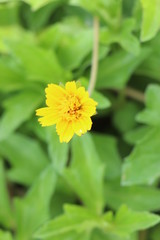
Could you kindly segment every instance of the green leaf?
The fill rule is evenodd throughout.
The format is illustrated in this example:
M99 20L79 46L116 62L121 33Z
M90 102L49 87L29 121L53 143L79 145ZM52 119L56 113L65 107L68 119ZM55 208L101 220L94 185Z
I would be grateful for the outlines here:
M112 212L108 212L101 217L97 217L90 212L86 209L82 207L74 206L70 206L65 207L65 214L55 219L50 221L40 228L36 235L37 238L44 239L48 238L55 237L55 239L62 234L68 233L73 231L80 232L85 232L85 231L89 232L95 228L103 229L103 233L107 234L105 239L109 240L113 239L112 236L117 237L117 240L128 239L127 237L131 237L131 234L138 230L144 229L154 225L160 221L160 217L155 215L147 212L135 212L131 210L124 206L120 208L115 217L114 218ZM105 236L102 233L101 236Z
M54 168L60 173L62 173L66 165L68 158L69 145L65 143L60 143L59 138L59 136L57 135L55 127L50 127L47 132L47 135L48 149L50 157L53 163Z
M0 239L5 240L12 240L12 237L10 233L9 232L5 232L1 230L0 231Z
M118 152L117 145L117 141L115 137L99 134L92 134L92 137L96 147L96 149L101 160L106 167L105 175L106 179L114 179L120 176L121 172L121 160L120 156Z
M22 39L26 42L34 42L34 36L32 32L26 31L17 24L18 25L1 26L0 31L0 51L3 53L7 54L9 53L8 44L6 43L10 42L14 42L19 41ZM6 55L3 56L6 57L12 57L8 55ZM18 64L15 60L14 63ZM18 8L18 3L17 6Z
M122 1L123 10L124 14L124 16L131 16L133 13L135 7L137 3L138 2L139 4L139 1L136 1L129 0L127 1Z
M122 186L121 187L119 183L111 182L107 182L105 186L105 191L106 201L107 205L115 210L116 210L123 204L127 205L127 206L133 210L140 211L156 211L160 209L160 191L157 189L153 187L133 186L130 187Z
M120 29L120 31L117 37L117 42L127 51L135 55L138 55L140 52L140 45L139 41L136 36L132 33L134 29L135 25L135 22L133 18L132 19L128 19L124 21Z
M110 88L122 89L126 84L129 79L135 70L145 58L149 55L150 51L149 49L145 48L143 48L138 56L132 55L134 54L127 53L124 51L120 50L113 54L100 61L99 66L97 79L97 83L96 85L97 89Z
M95 229L92 233L91 240L125 240L123 236L121 239L121 237L113 235L114 234L105 233L105 232L98 229ZM138 234L131 234L129 238L127 236L127 240L138 240L138 236L135 236Z
M40 228L38 232L36 233L36 237L41 239L52 238L61 237L61 235L69 233L73 231L76 231L77 233L86 232L84 231L90 232L93 228L99 224L96 216L88 210L80 206L70 205L65 205L64 210L65 210L65 214L58 217L50 221Z
M30 121L26 122L25 126L25 130L31 132L37 136L39 140L41 140L45 142L46 142L47 136L47 130L50 128L45 128L41 126L39 122L38 123L37 118L34 118L30 119Z
M160 116L159 104L160 98L159 99L160 93L160 87L157 85L150 85L147 89L145 97L146 97L146 109L141 112L137 115L137 120L144 123L148 124L152 126L152 128L147 128L146 130L138 132L138 137L141 137L137 142L137 135L134 134L133 137L135 136L136 145L132 153L127 157L123 166L123 170L122 183L126 185L131 185L141 183L150 184L154 182L159 176L159 172L157 170L159 163L160 152L159 149L159 136L160 130L159 126L160 122L159 120ZM146 135L142 136L143 132ZM143 166L148 166L146 167Z
M154 1L146 0L141 0L141 2L143 10L143 20L142 25L141 40L143 41L147 41L154 37L160 28L160 16L159 12L160 6L160 0L152 0Z
M51 1L46 5L43 6L43 7L36 9L34 9L34 7L27 5L25 5L25 8L21 8L21 13L23 16L23 20L25 23L27 30L28 28L34 32L39 32L45 28L50 20L50 19L54 13L55 15L56 10L62 3L63 2L67 0L61 1L53 1L55 0ZM27 1L30 2L30 0Z
M63 213L63 208L64 204L68 203L73 204L76 202L76 197L74 193L72 192L70 188L68 188L68 184L64 181L63 177L61 178L59 178L57 184L56 188L56 192L53 199L52 198L51 207L51 213L52 217L56 217Z
M137 74L151 78L156 79L154 80L160 81L159 71L160 59L160 51L159 47L160 43L160 34L158 33L154 39L153 37L152 41L149 41L147 45L152 49L152 51L149 57L145 59L145 60L139 67L136 71Z
M54 240L83 240L81 239L86 240L90 240L89 234L90 236L90 234L86 232L87 233L78 233L74 231L72 232L70 232L59 235L54 237ZM51 238L48 238L44 240L53 240L52 236Z
M44 168L48 164L48 160L46 155L42 149L39 143L31 138L24 135L20 134L17 133L10 136L7 140L1 141L0 148L0 154L5 158L8 160L12 167L9 171L8 169L8 175L9 179L15 182L22 183L20 184L30 185L39 174Z
M149 131L150 133L151 127L145 126L141 126L136 128L135 128L125 134L124 137L125 141L130 144L133 145L141 141L145 136L146 135L148 134Z
M25 80L23 75L19 72L9 66L8 67L6 63L1 60L0 61L0 80L1 78L0 85L0 91L4 91L7 92L15 90L22 88L25 84Z
M121 10L122 3L121 5L121 0L110 0L106 1L102 0L91 1L93 2L86 0L70 0L70 3L74 5L77 5L82 7L93 14L93 15L97 15L101 17L106 23L114 27L115 27L119 24L121 13L122 8Z
M159 170L160 164L160 160L159 162L160 156L159 138L160 134L160 128L153 128L146 134L142 140L138 142L132 152L125 160L122 171L122 184L124 185L145 184L152 184L155 180L159 178L160 174Z
M138 112L140 108L139 105L133 102L125 102L121 107L114 112L113 118L113 122L116 127L119 131L123 133L128 131L135 127L136 125L135 117ZM125 122L124 120L125 118Z
M125 20L124 20L121 25L118 29L110 28L102 28L102 30L100 32L100 43L102 44L106 44L108 45L113 43L117 43L123 48L134 55L138 55L140 51L140 45L138 40L136 36L134 36L132 32L133 32L135 24L135 22L134 18L130 18Z
M155 227L152 231L150 235L150 239L153 240L159 240L160 232L160 225L159 225Z
M91 239L92 240L117 240L121 240L121 239L117 237L116 239L115 238L115 236L109 236L105 233L102 231L98 229L96 229L92 232Z
M14 225L13 214L11 208L9 193L8 192L6 178L3 163L1 159L0 160L0 197L0 224L7 228L12 228ZM0 239L3 239L1 236L2 233L0 232ZM8 235L7 233L6 235Z
M49 219L50 215L50 201L52 196L55 189L56 181L57 178L52 165L49 165L42 173L37 179L31 188L28 192L24 199L20 199L16 198L14 202L15 203L16 221L17 225L16 238L18 240L24 240L33 239L33 235L34 233L40 225L42 225L45 221Z
M73 140L72 145L72 163L70 167L65 171L65 176L68 182L86 206L94 212L98 213L102 212L104 202L103 201L103 173L104 167L100 160L100 159L97 153L92 139L90 135L86 134L80 138L76 136Z
M98 103L97 108L98 109L102 109L109 108L111 105L110 101L105 96L99 92L95 91L94 90L91 97Z
M9 2L5 4L1 4L0 9L0 25L3 26L12 25L16 25L18 21L18 5L17 3L13 1L14 2Z
M46 83L55 83L64 82L64 79L70 75L69 73L64 72L57 59L57 58L56 54L52 51L47 50L43 50L43 49L30 43L20 42L9 42L8 45L11 51L17 59L21 62L22 66L26 72L27 75L29 80L33 80L42 81Z
M156 52L157 53L152 53L139 67L136 71L137 74L141 76L145 76L156 80L159 81L160 81L159 71L160 57L160 53Z
M55 25L50 27L43 32L40 36L40 40L42 44L43 45L48 47L57 49L57 56L61 64L65 69L72 70L78 68L79 66L88 55L90 53L91 53L93 42L93 32L91 28L84 26L81 22L74 18L74 19L70 18L67 22L55 24ZM53 39L52 41L50 40Z
M148 228L155 225L155 224L159 223L160 219L158 215L153 214L146 212L139 212L133 211L129 209L125 206L122 206L118 211L116 214L116 215L111 221L110 219L110 224L111 224L108 230L107 231L116 235L120 237L124 237L125 238L129 237L131 233ZM107 214L106 213L106 218L108 218Z
M73 26L72 29L72 33L70 32L71 30L71 28L68 34L64 35L65 28L61 26L61 29L60 29L62 37L59 43L58 48L58 57L60 62L65 69L67 69L71 70L79 67L79 66L87 55L91 52L93 39L92 34L92 30L88 29L83 29L83 30L77 26ZM63 34L62 36L62 32L63 30ZM74 35L73 33L74 30Z
M79 79L82 75L83 76L85 70L87 69L91 66L92 54L91 52L84 60L82 64L81 64L79 68L76 72L76 77L77 75ZM105 57L109 54L110 48L110 46L100 44L99 47L99 61L105 58L107 58ZM88 79L90 75L90 71L88 69L87 73Z
M33 10L34 11L35 11L44 6L52 2L58 3L56 2L62 3L65 1L63 0L57 0L59 1L55 0L23 0L27 3L30 4Z
M44 97L40 95L40 92L31 90L25 90L18 93L8 98L3 102L4 107L6 110L0 119L0 141L4 140L24 122L30 118L34 111L39 105L42 101Z
M146 109L141 112L138 114L136 119L140 122L145 123L152 126L159 126L160 124L160 110L159 106L160 98L160 86L158 85L154 85L150 84L147 89L145 94L146 102Z

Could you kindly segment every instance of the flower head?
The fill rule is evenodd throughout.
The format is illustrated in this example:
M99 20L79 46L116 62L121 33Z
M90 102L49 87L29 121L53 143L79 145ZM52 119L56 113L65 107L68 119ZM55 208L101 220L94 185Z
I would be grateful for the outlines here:
M91 117L96 113L96 107L97 103L93 99L89 97L89 93L85 89L84 87L78 87L75 81L65 83L65 88L64 88L55 84L48 84L48 86L45 90L46 94L46 103L47 107L36 110L36 115L41 117L38 120L42 126L48 126L56 124L56 130L60 138L60 142L69 142L75 133L80 136L90 130L92 125Z

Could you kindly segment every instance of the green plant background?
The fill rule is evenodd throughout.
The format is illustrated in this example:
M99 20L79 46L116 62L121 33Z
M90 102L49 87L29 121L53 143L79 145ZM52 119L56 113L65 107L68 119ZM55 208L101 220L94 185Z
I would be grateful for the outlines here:
M160 166L160 35L160 0L32 0L17 1L13 0L0 0L0 7L0 240L126 240L160 240L160 234L160 192L159 188ZM54 127L41 128L34 113L37 108L45 106L45 94L44 90L48 83L64 83L71 80L78 80L87 87L91 69L91 64L93 40L93 16L98 16L100 21L99 64L96 88L92 96L98 103L97 115L93 117L93 130L81 137L76 137L68 144L60 143Z

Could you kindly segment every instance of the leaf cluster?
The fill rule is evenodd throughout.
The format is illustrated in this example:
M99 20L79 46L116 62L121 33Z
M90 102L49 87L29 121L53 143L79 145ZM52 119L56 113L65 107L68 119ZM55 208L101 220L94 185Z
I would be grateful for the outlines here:
M113 240L160 240L159 216L160 210L160 191L159 187L160 165L160 76L159 68L160 64L160 13L160 0L22 0L1 0L0 5L0 240ZM96 86L92 96L98 103L97 113L93 118L93 130L82 137L76 137L68 144L60 143L54 127L42 128L38 123L35 114L36 109L45 105L45 95L44 90L48 83L63 84L71 80L80 81L87 89L91 70L93 41L93 17L98 16L100 22L99 41L98 72Z

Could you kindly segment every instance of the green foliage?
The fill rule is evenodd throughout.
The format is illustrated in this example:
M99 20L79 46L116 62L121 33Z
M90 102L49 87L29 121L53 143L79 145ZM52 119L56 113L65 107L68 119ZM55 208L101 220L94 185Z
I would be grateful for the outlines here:
M40 144L35 140L31 139L31 138L21 134L16 133L12 135L10 135L10 136L7 140L1 141L0 148L0 153L5 159L6 157L12 167L9 171L8 169L8 175L10 179L15 182L20 183L27 185L31 184L33 181L49 162L45 153L41 148Z
M116 236L120 239L128 239L129 235L139 229L144 229L153 225L159 222L159 217L153 214L145 212L136 212L129 210L126 206L122 206L117 212L116 216L113 216L112 212L109 212L100 217L93 214L84 208L70 205L65 205L65 213L57 218L48 222L36 233L36 237L42 239L47 239L53 237L57 238L63 236L69 232L73 233L72 231L84 233L86 232L90 233L92 229L96 227L97 228L102 230L107 237L106 233L112 237Z
M137 120L148 125L152 126L149 131L141 132L145 134L140 138L131 154L127 157L123 166L123 170L122 181L123 184L132 185L138 183L145 183L150 184L154 182L159 176L159 171L157 171L159 163L160 152L159 151L159 135L160 131L159 126L159 105L158 103L159 99L160 87L157 85L149 85L146 91L146 109L141 112L137 115ZM143 167L147 164L147 168ZM140 170L141 174L138 174Z
M142 32L141 37L142 41L146 41L149 40L155 36L158 31L160 27L160 17L158 9L160 8L160 2L159 0L155 0L151 2L152 1L146 0L141 0L143 11L143 17L142 28Z
M103 178L104 166L100 161L99 157L95 149L91 136L86 134L86 135L81 138L75 137L75 138L72 143L72 164L70 168L65 171L65 176L70 185L82 200L86 206L94 212L101 213L103 209ZM92 200L90 196L94 197L93 198ZM87 151L89 147L90 151ZM86 192L86 188L88 189Z
M82 24L78 19L70 19L70 20L60 24L61 23L53 25L55 26L50 27L40 34L40 41L43 46L47 47L51 47L57 49L57 55L60 62L65 69L72 70L78 67L91 51L93 42L92 34L93 34L92 30L83 25ZM53 39L53 41L50 40Z
M68 157L69 145L65 143L61 143L59 142L59 138L56 133L55 128L50 129L47 133L48 150L49 154L50 157L53 163L54 168L57 172L62 173L67 163Z
M130 18L125 20L124 21L118 30L117 32L117 29L110 29L104 28L104 29L101 33L101 35L100 42L104 44L118 43L123 48L127 51L133 53L133 55L138 55L140 50L140 45L138 39L132 34L133 28L134 30L135 23L134 19Z
M152 184L160 175L158 168L159 168L159 159L160 155L159 142L159 137L160 129L156 128L151 130L148 134L143 137L142 140L137 143L132 153L127 157L123 166L123 168L122 183L126 185L131 185L139 183L150 184Z
M151 238L151 240L158 240L160 235L160 228L158 224L158 227L157 227L152 231L150 236Z
M143 48L138 56L136 56L130 53L120 50L117 51L108 58L103 59L99 64L99 68L97 80L97 87L98 89L109 88L123 89L125 86L130 77L135 70L141 63L149 54L149 49Z
M121 186L119 182L107 182L105 186L105 190L106 202L110 207L116 210L124 203L132 209L134 210L143 211L155 211L159 209L160 207L160 191L154 187L138 186L127 186L125 187Z
M0 140L4 140L15 130L25 121L27 121L33 113L36 107L42 102L42 98L39 97L39 93L35 92L37 91L27 90L29 91L22 91L14 96L10 96L12 97L6 99L3 103L3 107L5 108L5 111L1 118L0 123L0 131L1 133ZM24 112L23 111L25 105L25 110ZM21 114L22 112L24 113L23 114ZM18 119L17 117L18 115Z
M159 240L160 236L159 216L160 208L160 191L159 187L160 171L160 49L160 0L22 0L2 0L0 4L0 240L127 240ZM92 118L93 123L91 132L80 137L75 135L70 143L60 143L57 135L55 126L43 128L39 124L35 115L35 110L45 106L45 89L48 83L64 85L68 81L74 80L88 89L92 69L94 34L95 27L93 22L95 15L99 21L99 51L97 56L98 66L96 85L91 97L98 103L96 115Z
M25 0L26 3L30 4L33 10L33 11L37 10L42 7L52 2L54 2L54 3L56 6L58 2L58 4L62 2L62 3L66 1L62 0L57 0L59 1L55 0Z
M102 94L99 92L95 91L92 93L92 97L98 104L97 109L104 109L110 107L111 104L109 100L107 99L109 98L107 98Z
M160 55L159 42L159 33L158 33L155 38L148 42L148 47L149 45L152 49L152 52L149 58L145 59L145 60L139 67L136 71L139 74L147 77L152 78L159 81L160 80L159 71L159 59Z
M12 240L11 234L7 232L0 231L0 239L7 240Z
M156 85L151 85L147 88L146 93L146 109L141 112L137 115L137 121L153 126L159 126L160 108L159 110L160 93L160 86Z
M93 134L93 140L95 144L97 151L102 162L105 167L105 175L106 179L115 179L119 177L121 172L121 160L120 156L118 152L117 145L117 140L113 137L105 135L99 134Z
M87 229L88 231L90 230L98 225L98 218L88 210L82 207L75 206L65 205L64 210L65 208L65 214L59 217L54 220L49 222L41 228L39 232L36 234L37 238L41 238L56 237L60 236L69 232L75 231L80 232L85 232Z
M0 214L0 224L5 227L13 227L14 223L13 216L10 204L9 196L7 188L6 178L3 163L4 162L0 159L0 191L1 196L0 201L0 207L1 211ZM0 231L0 236L3 235L2 231L1 233ZM6 235L8 235L7 233Z
M64 75L64 74L63 70L59 64L56 56L53 51L45 51L37 46L35 46L32 44L27 43L23 42L16 42L18 43L13 43L9 44L9 48L11 49L12 53L21 63L25 67L24 71L25 71L30 81L31 80L41 80L45 82L52 82L53 75L57 80L57 84L59 81L63 81Z
M14 201L15 207L16 220L17 228L17 234L16 238L17 240L24 239L33 239L32 236L35 230L43 223L48 219L50 215L49 212L49 205L51 197L55 188L56 182L56 176L53 168L50 164L40 175L31 188L27 194L23 199L18 199L17 197Z
M151 214L147 212L138 212L129 210L126 206L122 206L118 211L115 217L110 213L107 213L104 217L107 222L108 220L111 225L110 227L109 225L109 231L107 232L110 232L114 234L120 236L118 237L123 237L123 239L127 238L130 234L131 233L140 229L144 229L150 227L156 223L160 222L159 221L159 217L153 214Z
M123 132L127 132L131 129L133 129L136 125L135 116L138 112L139 111L139 107L138 104L131 102L127 101L129 102L125 102L120 108L115 111L113 119L114 124L119 131L123 133ZM124 119L127 119L127 121L124 121Z
M25 80L23 74L22 74L14 69L10 66L1 60L0 63L0 79L1 77L0 85L0 89L2 89L2 91L12 91L23 88L23 85L25 85Z

